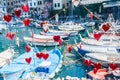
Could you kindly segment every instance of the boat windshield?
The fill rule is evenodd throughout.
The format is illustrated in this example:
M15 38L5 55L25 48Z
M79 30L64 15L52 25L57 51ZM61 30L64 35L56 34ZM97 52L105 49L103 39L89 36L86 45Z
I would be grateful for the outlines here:
M120 48L119 49L118 47L117 52L120 53Z

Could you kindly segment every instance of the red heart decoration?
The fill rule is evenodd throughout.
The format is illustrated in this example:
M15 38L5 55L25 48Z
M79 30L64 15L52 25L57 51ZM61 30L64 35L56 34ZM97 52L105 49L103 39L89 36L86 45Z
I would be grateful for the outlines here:
M5 17L3 17L6 22L7 20L8 24L11 20L12 18L12 15L10 14L6 15L3 16Z
M101 63L94 63L94 68L100 69L101 67Z
M59 42L60 47L63 43L63 40L60 39Z
M60 36L58 34L57 36L53 36L53 40L56 42L59 42L60 38Z
M39 52L41 53L37 53L36 55L40 60L43 56L43 53Z
M25 60L29 65L31 62L32 58L30 56L29 58L25 58Z
M49 55L50 54L43 54L43 57L46 61L48 59Z
M31 51L31 47L30 46L26 46L25 48L26 52L30 52Z
M95 35L94 33L94 37L97 41L101 38L102 34L100 33L96 33Z
M69 46L67 50L69 52L73 51L72 50L72 46Z
M24 19L23 22L26 27L28 27L30 24L30 19Z
M93 71L94 74L96 74L98 70L97 68L94 68Z
M29 11L29 7L27 3L26 5L22 5L21 7L23 11L27 13Z
M84 64L87 66L91 66L92 62L91 60L84 59Z
M108 24L103 24L102 27L103 31L106 32L110 29L110 25L107 23Z
M109 64L109 65L112 70L114 70L118 68L118 64L112 63Z
M19 18L21 14L21 10L17 9L15 10L14 11L16 16Z
M13 40L15 35L14 33L10 32L9 31L6 35L7 38L11 40Z

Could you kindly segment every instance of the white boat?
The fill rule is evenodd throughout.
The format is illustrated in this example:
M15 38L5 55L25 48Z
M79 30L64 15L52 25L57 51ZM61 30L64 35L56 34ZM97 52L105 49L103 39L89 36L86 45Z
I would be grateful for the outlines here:
M110 54L115 53L120 54L120 47L116 47L106 46L92 45L84 44L76 44L75 46L74 44L74 49L81 54L85 54L84 55L87 53L112 53ZM80 46L81 46L81 47L80 48Z
M120 46L120 40L118 38L117 40L115 39L116 40L109 38L105 38L105 37L97 41L96 39L92 38L83 38L81 37L83 36L79 35L82 43L93 45L97 45L106 46Z
M47 52L49 55L47 59L45 60L41 58L42 59L38 59L36 56L36 54L40 51L36 48L31 48L31 51L29 53L25 53L21 55L15 59L10 63L11 64L4 67L1 69L0 70L1 74L3 74L3 76L4 80L20 80L18 79L23 80L48 80L48 79L53 77L55 75L56 71L59 71L60 70L60 66L63 64L61 64L62 62L61 51L60 53L59 49L56 48L51 50L52 51ZM28 63L24 60L29 57L30 57L31 59L31 60L30 64L26 64ZM45 53L44 54L45 56Z
M64 31L66 30L62 31L52 30L50 30L46 33L44 32L40 32L41 35L53 36L57 35L64 36L73 36L78 34L78 32L76 31Z
M62 24L58 26L58 29L66 31L77 31L84 30L84 26L83 28L80 24L75 23L71 21L69 22L67 22Z
M101 35L100 40L107 39L115 40L119 40L120 39L119 35L120 37L120 34L110 33L99 32ZM94 33L89 33L88 29L87 32L89 38L94 38Z
M46 35L34 34L33 38L34 36L34 38L43 39L53 39L53 35ZM63 36L65 35L61 36L59 36L63 39L65 39L69 37L67 36Z
M85 26L92 27L95 25L95 22L88 22L84 23Z
M64 31L66 30L62 31L64 30L60 31L61 30L57 31L59 30L49 30L49 32L57 34L66 34L70 36L77 35L78 33L78 31Z
M52 46L59 45L59 43L54 41L53 39L42 39L38 38L40 39L36 38L29 37L25 37L23 38L25 43L29 43L33 45L42 46Z
M85 55L85 56L95 62L101 61L101 63L102 61L104 65L104 61L106 63L113 63L111 62L120 64L120 54L112 53L114 54L106 53L89 53Z
M14 51L12 48L8 48L8 49L0 53L0 68L1 68L6 65L10 63L13 57L15 52Z

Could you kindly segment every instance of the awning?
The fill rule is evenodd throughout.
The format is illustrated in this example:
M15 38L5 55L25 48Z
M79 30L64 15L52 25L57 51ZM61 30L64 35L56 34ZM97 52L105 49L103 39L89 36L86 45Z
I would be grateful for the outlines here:
M115 2L103 3L103 7L105 8L109 7L120 6L120 1L116 1L118 2Z

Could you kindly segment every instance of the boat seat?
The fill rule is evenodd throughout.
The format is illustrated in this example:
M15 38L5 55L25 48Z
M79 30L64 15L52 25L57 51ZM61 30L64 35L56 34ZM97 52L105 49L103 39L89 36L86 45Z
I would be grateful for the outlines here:
M49 67L51 65L51 61L44 61L40 63L39 66L40 67Z

